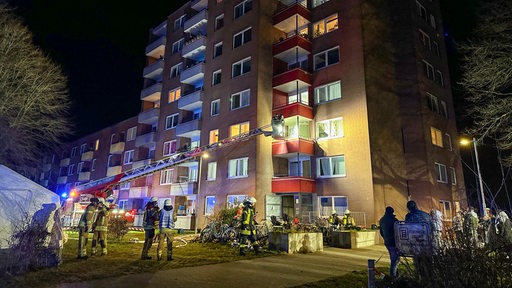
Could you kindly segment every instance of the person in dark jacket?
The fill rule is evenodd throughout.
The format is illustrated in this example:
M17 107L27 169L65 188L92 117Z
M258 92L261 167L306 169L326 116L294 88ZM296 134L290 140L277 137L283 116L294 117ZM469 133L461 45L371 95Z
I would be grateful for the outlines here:
M428 223L430 228L431 222L431 218L429 214L417 208L417 206L416 202L411 200L407 202L407 208L409 212L409 213L406 214L405 219L406 222L423 222Z
M390 273L391 277L396 278L398 275L399 251L396 247L395 238L394 225L398 220L394 214L394 208L388 206L386 208L384 216L380 219L379 223L380 227L380 233L384 240L384 243L389 253L390 257L391 264L390 269Z
M142 251L141 260L150 260L153 258L148 255L150 249L152 245L155 234L155 229L158 227L159 223L160 214L160 210L158 206L158 197L153 196L147 204L145 210L143 218L143 223L145 234L145 240Z

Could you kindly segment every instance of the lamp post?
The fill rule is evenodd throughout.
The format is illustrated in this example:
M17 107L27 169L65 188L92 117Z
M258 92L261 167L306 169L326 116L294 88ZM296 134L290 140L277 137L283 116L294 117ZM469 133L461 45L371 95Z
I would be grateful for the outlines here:
M480 208L482 217L485 216L486 212L486 206L484 193L483 182L480 168L478 152L477 147L477 140L473 137L471 141L470 141L466 139L461 139L460 144L464 146L469 145L470 142L472 142L476 160L477 172L478 179L479 185L477 189L480 190L478 194Z

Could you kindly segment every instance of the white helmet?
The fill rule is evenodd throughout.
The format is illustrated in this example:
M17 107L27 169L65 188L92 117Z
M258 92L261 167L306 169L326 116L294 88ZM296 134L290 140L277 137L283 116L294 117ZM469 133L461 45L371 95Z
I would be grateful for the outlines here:
M346 209L345 212L345 214L349 214L352 212L348 209Z
M248 200L251 204L255 204L257 202L255 198L254 197L250 197Z
M171 199L166 199L164 202L164 206L172 206L172 202Z
M154 196L152 198L151 196L150 202L157 202L158 201L158 197Z

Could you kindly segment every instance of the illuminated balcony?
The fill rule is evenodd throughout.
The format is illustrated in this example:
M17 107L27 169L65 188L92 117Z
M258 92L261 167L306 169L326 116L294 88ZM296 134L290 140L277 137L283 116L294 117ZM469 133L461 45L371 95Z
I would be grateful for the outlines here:
M290 0L286 1L281 0L276 11L276 13L273 17L273 23L276 28L282 31L290 31L296 27L300 27L308 24L311 20L311 11L307 7L306 1L303 0L301 1Z
M296 139L281 140L272 142L272 155L286 156L292 153L296 154L297 153L309 155L314 155L314 141L300 138L294 138Z
M81 156L81 161L90 161L92 160L94 155L94 151L86 151L88 152L84 152Z
M110 145L110 148L109 153L112 154L120 154L124 152L125 144L125 142L121 141Z
M198 137L200 136L201 129L201 120L197 119L195 119L190 121L179 124L176 127L176 136L179 137L185 137L189 138Z
M294 176L292 177L277 177L272 179L272 192L275 193L315 193L316 189L316 183L315 179Z
M162 78L162 74L164 67L164 63L163 59L158 59L158 60L151 64L150 64L143 69L143 77L147 79L152 79L156 81L160 80Z
M140 100L145 101L152 102L156 102L160 100L162 88L162 84L160 83L156 83L142 90L140 96Z
M291 92L305 89L312 85L312 75L304 70L300 68L295 68L274 76L273 79L273 88L277 90L281 91L285 93L291 93Z
M193 111L202 107L203 99L203 91L201 90L197 90L197 91L184 95L178 100L178 108L182 110L184 110Z
M160 110L159 108L154 108L150 109L140 112L138 116L138 122L143 124L147 124L150 125L157 122L159 118Z
M312 43L308 40L302 36L296 35L291 37L278 42L273 45L273 53L274 57L288 63L292 63L297 58L301 59L312 53Z
M309 119L313 119L314 118L314 114L313 109L312 107L298 102L286 105L273 109L272 115L282 114L284 118L286 118L296 116L301 116Z
M148 148L156 144L156 132L150 132L145 134L137 136L135 140L135 147L146 147Z
M184 26L184 32L187 33L192 33L196 30L200 29L200 27L205 25L207 23L208 15L207 9L204 9L198 13L191 18L185 21Z
M120 165L116 166L108 167L107 170L107 174L106 176L108 177L120 174L122 171L122 166Z
M195 182L183 182L181 183L175 183L171 184L171 188L170 195L173 196L189 195L196 194L197 188L197 183Z
M59 166L61 167L65 167L69 166L70 162L70 158L68 157L69 158L65 158L61 159L60 164Z
M194 60L204 59L205 57L206 43L206 37L204 36L200 36L195 39L188 42L186 44L183 48L182 52L182 56L185 58L196 59Z
M194 85L200 82L203 82L204 78L205 65L204 62L199 62L193 66L189 67L181 72L180 77L180 82L185 83L190 85Z
M166 42L167 40L165 36L162 36L157 39L146 46L145 53L146 56L152 57L157 59L164 56L165 54L165 48Z

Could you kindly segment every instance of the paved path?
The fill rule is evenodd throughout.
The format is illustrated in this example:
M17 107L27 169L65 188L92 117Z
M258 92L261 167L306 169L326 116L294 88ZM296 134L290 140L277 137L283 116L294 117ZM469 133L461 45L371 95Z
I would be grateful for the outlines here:
M65 288L109 287L169 287L176 288L201 287L216 288L247 286L241 283L240 277L244 277L242 283L250 283L248 287L269 287L273 288L286 287L291 287L317 281L335 276L340 276L352 271L363 270L367 269L367 259L378 259L382 256L379 263L390 263L387 251L383 245L376 245L368 248L352 249L346 249L327 247L321 252L306 254L294 254L266 257L249 260L242 260L234 262L174 269L159 271L155 273L144 273L78 283L62 284L58 287Z

